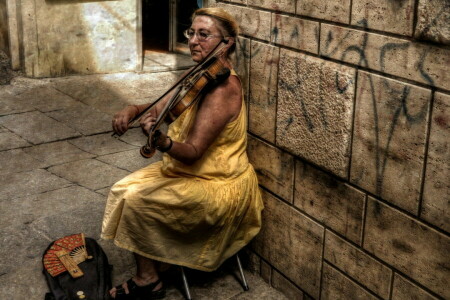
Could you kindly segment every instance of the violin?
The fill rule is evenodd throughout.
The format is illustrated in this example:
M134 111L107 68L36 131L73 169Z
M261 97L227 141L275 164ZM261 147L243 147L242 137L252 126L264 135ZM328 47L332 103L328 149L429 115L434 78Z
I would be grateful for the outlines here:
M131 126L137 121L157 103L165 97L170 92L175 91L160 113L154 125L150 128L147 142L140 150L140 154L146 158L150 158L154 155L156 148L156 142L160 134L159 128L163 121L173 122L179 116L188 108L195 103L210 90L228 78L230 74L230 69L226 67L220 58L228 42L224 38L211 52L190 71L181 78L159 98L153 102L146 108L127 123Z

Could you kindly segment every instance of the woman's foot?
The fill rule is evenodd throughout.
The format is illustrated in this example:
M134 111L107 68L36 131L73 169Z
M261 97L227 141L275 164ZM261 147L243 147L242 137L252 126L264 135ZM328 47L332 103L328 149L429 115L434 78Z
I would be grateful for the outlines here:
M120 286L115 287L109 291L112 298L117 300L124 299L139 299L143 300L148 299L161 299L165 296L165 292L162 281L158 278L153 277L143 278L136 276L124 283Z

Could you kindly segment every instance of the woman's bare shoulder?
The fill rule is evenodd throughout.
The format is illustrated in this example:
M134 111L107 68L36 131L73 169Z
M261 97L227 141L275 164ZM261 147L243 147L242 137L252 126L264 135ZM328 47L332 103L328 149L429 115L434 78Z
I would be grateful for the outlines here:
M232 121L239 114L242 103L242 92L240 80L235 76L229 76L225 81L218 86L211 90L205 97L204 101L204 105L206 109L216 110L220 109L222 113L228 116L227 120Z

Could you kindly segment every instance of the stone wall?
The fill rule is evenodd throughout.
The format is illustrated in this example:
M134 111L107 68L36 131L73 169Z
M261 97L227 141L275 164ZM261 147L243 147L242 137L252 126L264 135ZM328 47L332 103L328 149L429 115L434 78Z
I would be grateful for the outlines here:
M52 77L73 74L81 74L104 73L135 70L140 62L138 58L140 46L140 42L138 38L137 1L131 0L114 1L56 0L21 0L19 7L19 21L21 30L20 39L20 44L22 51L22 66L27 76L38 77Z
M9 53L9 43L8 26L7 19L8 21L7 15L7 11L6 0L0 0L0 51L2 51L6 53Z
M258 174L265 204L262 231L252 244L252 261L264 279L293 299L450 299L450 231L449 194L450 128L450 2L446 0L234 0L209 3L227 9L241 24L237 68L243 79L249 104L249 154Z

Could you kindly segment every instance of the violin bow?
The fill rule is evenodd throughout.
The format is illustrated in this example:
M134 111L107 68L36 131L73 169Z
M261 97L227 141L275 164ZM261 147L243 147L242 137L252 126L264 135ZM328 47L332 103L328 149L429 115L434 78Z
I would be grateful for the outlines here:
M174 84L161 96L153 102L141 112L128 122L128 126L131 127L138 120L148 111L156 104L174 89L187 78L191 75L193 74L207 62L210 58L214 56L222 50L225 45L227 45L229 41L225 39L222 39L205 58L196 65L193 68L193 69L184 75Z

